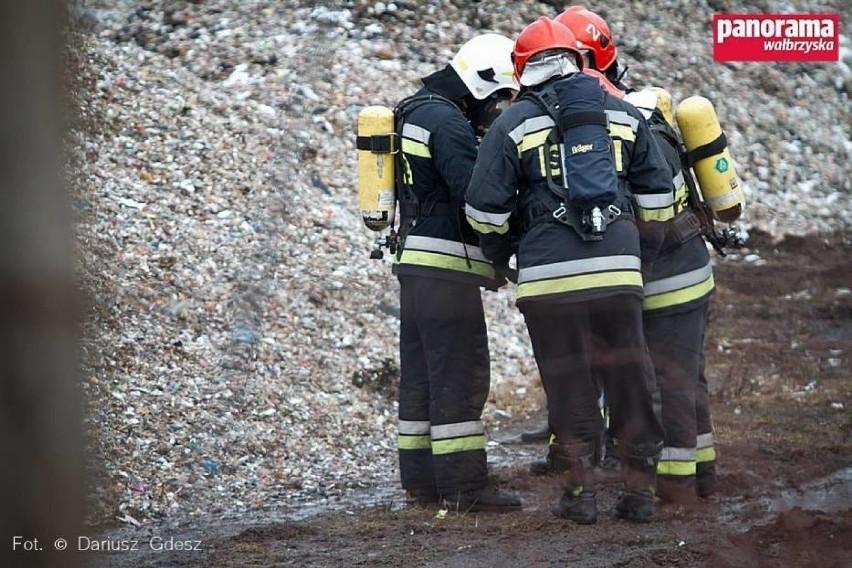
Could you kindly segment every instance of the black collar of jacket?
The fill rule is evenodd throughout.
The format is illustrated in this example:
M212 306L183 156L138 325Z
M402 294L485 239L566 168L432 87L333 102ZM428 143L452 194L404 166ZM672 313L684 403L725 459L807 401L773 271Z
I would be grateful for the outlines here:
M468 89L454 69L449 64L442 69L433 73L430 75L421 79L425 87L431 91L454 101L462 100L466 95L470 94Z

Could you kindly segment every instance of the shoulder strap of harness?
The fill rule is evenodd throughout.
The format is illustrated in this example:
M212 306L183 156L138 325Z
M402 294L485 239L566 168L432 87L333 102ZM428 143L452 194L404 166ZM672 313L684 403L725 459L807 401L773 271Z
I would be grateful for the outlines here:
M407 164L401 150L402 144L402 127L407 115L419 107L430 102L436 102L448 105L454 109L458 109L457 105L446 97L436 94L426 94L422 95L412 95L400 101L394 110L396 136L401 141L395 159L395 181L396 197L400 204L400 234L404 237L413 225L419 222L422 216L433 214L450 214L448 204L437 202L441 192L441 188L436 189L421 202L410 186L406 181L405 170Z
M534 214L528 222L529 227L544 222L556 222L570 226L585 240L603 240L603 235L591 234L588 230L589 216L570 204L570 198L567 190L562 183L554 182L549 164L544 167L548 192L536 191L536 197L547 211ZM605 112L597 112L591 111L571 113L562 113L558 97L552 85L547 85L539 91L527 91L521 98L528 98L550 116L555 125L548 136L547 141L561 150L562 135L566 129L588 124L598 124L608 129L609 122ZM632 215L632 206L629 198L625 195L602 212L602 223L604 227L625 215ZM566 166L560 156L561 168Z

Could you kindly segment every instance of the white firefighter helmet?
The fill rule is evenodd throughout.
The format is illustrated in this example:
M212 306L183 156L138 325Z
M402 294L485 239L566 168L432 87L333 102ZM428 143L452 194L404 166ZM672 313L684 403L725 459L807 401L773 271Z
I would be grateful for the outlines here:
M511 56L515 43L507 37L494 33L486 33L477 36L466 42L459 50L450 64L475 99L483 100L496 91L502 89L511 89L517 91L519 88L513 77L513 67Z

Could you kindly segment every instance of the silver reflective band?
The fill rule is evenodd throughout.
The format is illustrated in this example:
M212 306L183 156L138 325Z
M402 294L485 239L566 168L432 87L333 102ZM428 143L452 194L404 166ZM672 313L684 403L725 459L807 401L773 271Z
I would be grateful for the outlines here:
M424 435L429 434L431 425L429 421L409 421L399 420L398 433L406 435Z
M685 184L685 180L684 175L682 171L681 171L673 178L673 182L672 182L674 189L678 189L679 188L683 185Z
M539 116L525 120L522 124L507 134L514 142L515 144L519 144L523 139L526 134L542 130L553 127L555 124L553 120L548 116Z
M644 209L657 209L672 206L675 200L672 193L666 193L664 194L636 194L635 196L638 206Z
M431 431L431 435L433 440L445 439L466 436L484 434L484 427L482 421L471 421L460 423L432 426Z
M497 226L501 226L508 221L511 214L511 212L507 213L490 213L481 211L466 203L465 208L465 213L474 220L480 223Z
M697 450L694 448L682 448L664 447L661 454L660 461L696 461Z
M707 433L705 434L701 434L697 436L697 447L700 449L710 447L714 445L714 438L713 433Z
M636 118L623 111L605 110L606 113L609 119L612 123L620 124L629 126L635 133L638 130L639 120Z
M644 290L646 296L656 295L682 289L705 281L712 276L712 263L709 263L704 266L695 270L674 276L650 282L645 285Z
M597 257L567 261L521 269L519 273L519 283L546 279L556 277L613 270L640 270L641 262L639 257L631 255L614 255L612 256Z
M485 262L489 262L483 254L480 248L473 245L465 245L460 242L430 237L411 235L405 239L404 246L404 250L417 250L429 252L436 252L464 258L466 256L471 259Z
M428 146L431 134L429 130L415 125L407 123L403 125L402 136L422 143Z

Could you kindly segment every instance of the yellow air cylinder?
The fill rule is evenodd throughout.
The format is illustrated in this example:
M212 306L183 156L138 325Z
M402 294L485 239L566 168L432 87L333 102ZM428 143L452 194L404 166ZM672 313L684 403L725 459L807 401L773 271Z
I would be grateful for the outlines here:
M719 221L729 223L734 221L741 215L745 202L741 184L735 170L726 144L716 152L697 161L693 167L704 199ZM692 151L716 141L723 133L712 103L706 98L699 96L693 96L686 99L679 104L676 111L676 119L687 150Z
M358 121L357 141L358 153L358 183L359 205L363 222L371 230L380 231L392 225L395 216L394 167L394 153L397 142L395 134L393 111L383 106L368 106L360 111Z

